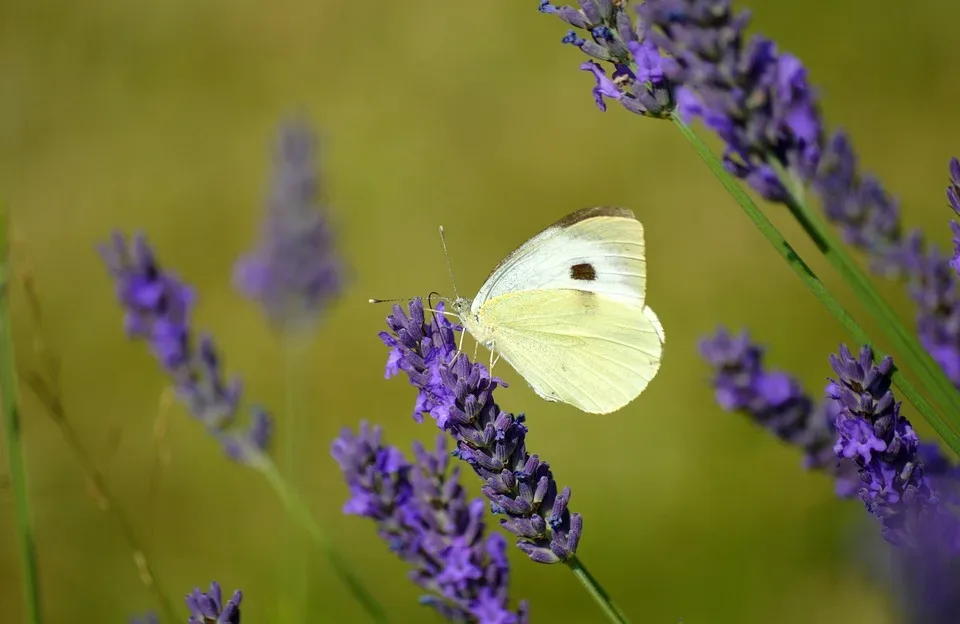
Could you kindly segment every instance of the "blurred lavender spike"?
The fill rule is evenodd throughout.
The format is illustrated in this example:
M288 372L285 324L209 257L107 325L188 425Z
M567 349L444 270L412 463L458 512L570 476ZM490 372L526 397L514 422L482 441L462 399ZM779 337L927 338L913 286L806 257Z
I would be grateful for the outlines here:
M560 41L578 48L591 59L581 64L580 69L591 73L597 81L592 93L600 111L606 111L606 99L617 101L629 112L656 118L668 118L676 106L673 84L664 73L664 61L655 45L647 38L645 28L639 24L635 27L629 15L627 2L581 0L580 9L554 5L548 0L541 0L538 8L541 13L554 15L573 27ZM605 68L597 60L612 65L609 77Z
M225 380L218 352L211 338L204 335L195 340L191 327L191 313L195 298L193 291L173 274L162 269L145 237L139 233L129 240L122 233L114 233L111 244L100 246L101 254L116 283L116 296L125 311L125 324L130 338L146 341L163 368L173 381L178 395L192 413L221 443L230 457L243 463L253 464L268 449L270 426L269 416L255 409L251 426L245 430L237 428L236 422L242 391L240 379Z
M485 536L483 499L469 500L459 481L459 468L450 469L444 434L438 434L435 451L429 452L417 443L414 447L415 464L409 464L397 447L383 446L380 428L371 429L363 422L357 434L346 428L333 443L331 452L340 465L351 496L343 512L371 518L376 522L379 535L397 555L414 567L410 574L411 580L430 594L421 597L421 603L430 606L448 620L486 624L525 624L528 620L527 603L521 602L515 612L509 609L509 568L504 537L496 533Z
M334 240L321 190L317 159L317 137L304 121L289 121L280 128L275 152L273 178L258 242L254 250L239 259L234 269L234 283L243 294L259 304L272 324L279 329L296 329L312 325L342 287L342 264L334 249Z
M872 351L869 346L862 347L858 356L853 356L845 345L841 345L838 353L829 358L838 378L831 381L828 392L839 408L836 423L838 438L834 447L837 457L853 460L857 464L861 482L858 492L868 511L880 519L882 536L893 545L913 548L935 544L937 548L948 549L956 554L960 545L960 525L956 516L948 512L940 495L933 489L931 477L926 475L918 437L907 419L900 415L900 407L891 390L891 376L894 369L892 358L887 357L878 365L874 365Z
M211 582L209 593L201 592L200 588L195 588L191 593L187 595L185 600L190 613L188 624L240 624L240 603L242 599L242 592L237 590L225 605L222 600L222 591L220 585L216 582Z
M855 495L860 483L854 463L846 459L837 459L833 450L836 434L834 423L838 410L833 400L824 400L817 408L796 380L783 372L765 370L763 363L763 348L751 341L746 330L735 337L721 327L714 335L701 341L700 350L703 357L714 370L713 385L717 402L724 410L741 412L785 442L798 447L804 452L804 468L823 471L835 477L835 489L838 497L845 498Z
M161 624L159 617L156 613L152 612L148 612L144 614L145 615L132 617L129 624Z
M386 321L390 331L379 335L390 350L387 363L387 377L403 371L418 390L414 416L419 420L424 412L436 419L437 426L449 433L458 445L453 454L468 463L484 482L482 492L490 502L492 512L507 516L499 521L504 528L519 537L518 547L533 560L540 563L556 563L570 560L575 554L582 532L582 517L569 511L570 489L559 490L548 464L526 451L525 438L527 431L523 416L502 411L491 396L502 381L492 377L483 365L471 362L463 353L450 360L457 351L455 331L462 331L461 327L452 325L442 314L434 314L431 322L426 322L422 301L418 298L411 301L408 312L397 305Z

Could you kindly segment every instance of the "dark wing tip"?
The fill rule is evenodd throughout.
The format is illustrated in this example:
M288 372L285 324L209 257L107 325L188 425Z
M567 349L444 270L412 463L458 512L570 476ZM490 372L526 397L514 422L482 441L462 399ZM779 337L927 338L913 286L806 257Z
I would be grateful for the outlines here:
M613 217L626 218L636 220L634 213L630 210L626 208L610 206L597 206L578 210L572 213L555 223L553 227L562 228L567 228L589 218L600 217Z

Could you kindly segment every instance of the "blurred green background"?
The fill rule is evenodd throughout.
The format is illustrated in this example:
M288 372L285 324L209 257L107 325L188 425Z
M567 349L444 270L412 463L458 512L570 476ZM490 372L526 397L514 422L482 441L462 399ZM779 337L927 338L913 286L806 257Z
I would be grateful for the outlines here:
M890 596L872 568L883 555L862 553L877 529L857 503L836 503L829 479L801 471L799 454L714 404L696 340L719 323L749 327L769 348L769 360L798 374L817 393L830 373L826 356L846 336L775 255L670 124L595 109L579 52L559 44L565 25L536 11L536 1L393 3L207 0L161 2L8 0L0 4L0 194L13 208L19 269L33 271L43 308L45 339L61 360L61 389L67 412L147 544L158 575L176 598L217 578L227 591L244 588L244 622L275 621L284 517L274 494L255 472L230 464L180 407L162 408L165 382L145 347L125 340L110 281L93 249L114 228L146 230L164 263L200 289L197 326L214 332L230 372L244 376L249 399L268 406L281 405L280 347L256 309L230 287L231 264L253 241L267 183L274 133L282 118L302 113L323 130L325 182L352 282L310 346L309 496L313 512L397 622L436 621L368 521L339 513L346 493L328 446L340 428L368 419L384 425L389 442L432 441L436 428L410 420L414 393L404 380L383 380L386 351L376 338L388 309L367 305L366 299L449 291L436 225L446 225L452 261L461 289L475 290L492 266L524 239L575 208L612 203L632 208L647 227L650 301L669 334L663 369L647 392L621 412L600 418L539 400L507 365L497 371L514 384L498 396L503 407L530 417L529 448L550 462L560 483L573 487L572 508L586 517L581 558L636 622L892 622ZM955 31L960 5L942 0L904 6L897 1L855 2L755 0L753 26L805 60L830 122L848 127L864 162L900 198L908 226L925 226L935 240L948 242L947 159L958 151L956 127ZM57 427L26 388L24 430L47 621L116 623L155 606L112 519L95 502ZM596 622L603 617L566 568L535 565L513 550L512 596L531 600L533 622ZM22 614L10 490L0 489L0 621L18 621ZM318 556L310 580L310 622L364 621L362 613ZM33 319L15 290L15 335L22 371L39 367ZM779 208L770 213L833 286L843 290ZM899 286L882 288L908 318L913 310Z

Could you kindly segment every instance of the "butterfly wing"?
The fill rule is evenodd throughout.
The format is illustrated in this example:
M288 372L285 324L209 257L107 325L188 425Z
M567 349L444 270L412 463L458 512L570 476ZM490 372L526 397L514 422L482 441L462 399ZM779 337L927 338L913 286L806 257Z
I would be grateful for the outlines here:
M473 301L472 312L477 313L487 301L518 291L568 289L581 290L604 295L643 307L646 281L644 228L629 209L610 207L595 207L576 211L533 237L505 258L491 273Z
M659 370L665 336L659 320L649 307L625 302L617 298L588 291L568 289L513 292L490 300L481 309L478 320L490 333L494 350L501 354L542 398L571 404L587 413L608 413L620 409L639 395Z

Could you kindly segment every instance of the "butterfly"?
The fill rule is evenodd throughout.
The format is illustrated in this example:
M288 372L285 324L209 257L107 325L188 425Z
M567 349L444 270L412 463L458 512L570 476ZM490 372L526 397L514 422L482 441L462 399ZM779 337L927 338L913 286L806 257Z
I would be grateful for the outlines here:
M614 207L591 207L574 212L530 238L496 266L473 299L456 296L450 306L468 332L491 351L491 368L501 356L522 376L538 395L547 400L567 403L587 413L607 414L626 406L644 390L660 368L665 338L661 322L645 300L646 272L644 228L629 209Z

